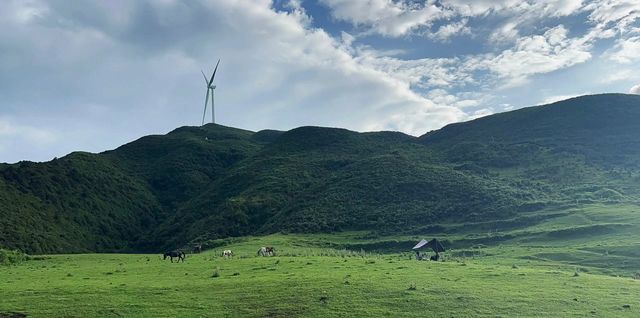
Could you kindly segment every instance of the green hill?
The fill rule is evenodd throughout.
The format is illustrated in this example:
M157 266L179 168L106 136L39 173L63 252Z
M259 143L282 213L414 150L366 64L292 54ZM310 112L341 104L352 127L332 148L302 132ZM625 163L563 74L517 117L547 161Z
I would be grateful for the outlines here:
M515 203L507 193L515 191L487 179L460 172L438 162L428 149L416 142L416 138L396 133L370 133L360 134L346 130L311 127L301 127L285 133L272 143L266 145L253 156L231 167L224 177L211 183L201 194L192 200L161 226L168 228L160 236L176 244L204 234L201 239L279 231L308 232L321 232L360 229L377 229L381 231L404 230L436 221L451 219L472 219L504 216ZM190 231L180 230L190 227Z
M210 124L202 127L183 127L164 135L144 137L114 150L99 154L77 153L45 163L24 162L0 167L0 246L33 253L58 252L154 250L182 246L189 243L233 236L279 232L328 232L350 230L373 230L380 233L433 231L438 223L460 223L510 219L541 208L595 203L617 204L640 202L640 129L640 96L607 94L581 97L544 106L532 107L451 125L417 138L395 132L358 133L337 128L303 127L284 132L271 130L253 132Z
M493 179L536 191L540 201L606 202L637 201L640 194L638 185L640 162L640 131L637 126L640 115L640 95L602 94L575 98L543 106L531 107L486 117L465 123L453 124L420 137L420 142L442 155L444 161L458 165L463 169L492 173Z
M468 122L449 125L440 130L431 132L421 137L421 141L427 145L436 145L440 149L452 144L498 146L511 146L509 155L516 158L515 163L525 158L529 149L550 149L559 154L580 155L587 163L610 167L638 167L640 156L640 132L637 121L640 116L640 95L603 94L578 97L547 105L526 108L485 117ZM457 152L458 148L448 148L447 153ZM464 150L459 156L465 155Z
M33 253L54 252L107 251L119 250L128 247L132 241L137 241L147 228L157 222L158 213L162 208L157 199L144 182L127 174L104 156L85 153L73 153L63 158L46 163L22 162L14 165L4 166L0 172L0 246L16 248Z

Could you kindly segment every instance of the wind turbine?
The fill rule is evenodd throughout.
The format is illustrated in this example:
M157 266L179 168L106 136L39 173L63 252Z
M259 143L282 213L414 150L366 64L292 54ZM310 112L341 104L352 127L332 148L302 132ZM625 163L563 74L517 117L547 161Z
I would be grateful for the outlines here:
M215 119L214 96L214 91L216 87L213 83L214 78L219 64L220 62L220 58L217 63L213 73L210 79L207 79L207 77L204 73L202 70L202 72L207 88L207 90L203 115L202 121L202 125L204 125L205 118L209 99L209 96L211 96L211 101L212 105L211 107L212 119L212 123L215 123Z

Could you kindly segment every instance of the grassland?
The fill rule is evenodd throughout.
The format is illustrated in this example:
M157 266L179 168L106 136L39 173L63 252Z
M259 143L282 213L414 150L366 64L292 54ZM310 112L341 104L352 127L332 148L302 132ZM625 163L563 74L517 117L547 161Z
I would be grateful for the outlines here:
M353 232L329 235L311 234L282 234L221 240L216 248L187 256L186 262L173 264L156 254L86 254L41 256L10 266L0 266L0 312L23 312L32 317L157 317L172 316L195 317L383 317L640 317L640 281L637 273L640 268L640 214L637 206L587 206L534 214L538 222L527 227L515 226L520 220L491 223L440 224L441 233L377 237L368 232ZM410 250L411 244L421 237L437 237L447 241L450 247L443 262L415 261ZM273 245L279 250L276 257L256 257L256 249L263 245ZM236 255L231 260L220 257L221 249L232 249Z

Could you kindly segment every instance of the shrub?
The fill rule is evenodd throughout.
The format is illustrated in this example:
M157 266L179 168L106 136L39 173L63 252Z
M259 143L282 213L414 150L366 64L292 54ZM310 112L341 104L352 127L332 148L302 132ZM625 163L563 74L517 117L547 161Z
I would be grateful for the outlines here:
M10 250L0 249L0 265L12 265L20 263L26 260L27 260L27 255L19 251L14 251Z
M213 278L219 277L220 275L220 271L219 267L216 267L212 275Z

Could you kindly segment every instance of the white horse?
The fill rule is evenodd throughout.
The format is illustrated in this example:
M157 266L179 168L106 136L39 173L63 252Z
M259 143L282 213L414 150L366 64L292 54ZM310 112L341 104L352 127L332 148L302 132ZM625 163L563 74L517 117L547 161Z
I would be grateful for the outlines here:
M260 248L257 253L260 256L267 256L267 252L266 247L260 247Z
M224 250L222 256L226 258L229 258L233 256L233 252L230 250Z

